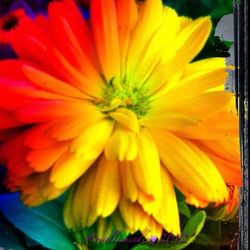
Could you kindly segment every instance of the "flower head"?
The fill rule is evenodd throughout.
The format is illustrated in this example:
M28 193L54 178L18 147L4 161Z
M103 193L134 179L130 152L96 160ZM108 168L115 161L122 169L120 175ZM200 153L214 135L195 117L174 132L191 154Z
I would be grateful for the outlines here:
M1 44L5 44L11 41L13 33L15 33L15 31L20 21L25 15L25 14L24 10L19 9L19 10L14 11L0 18L0 40Z
M206 207L209 203L218 204L227 204L229 197L228 185L241 185L238 146L238 120L234 110L233 95L223 90L227 75L224 58L214 58L191 62L203 47L210 33L212 23L207 16L194 20L184 17L179 17L173 9L162 5L161 0L147 0L139 5L133 0L92 0L90 8L90 21L86 22L74 3L69 0L51 2L48 9L48 17L38 16L33 20L26 17L16 30L11 43L19 57L18 59L1 61L0 70L0 135L4 143L0 148L3 162L8 166L8 177L6 182L9 188L21 191L24 202L29 205L36 205L58 196L73 184L65 206L65 221L68 228L78 229L97 224L101 235L104 228L114 226L129 232L150 230L153 235L160 236L163 229L175 235L180 234L179 217L175 192L175 186L186 196L186 202L197 207Z
M46 8L50 0L35 0L37 1L29 0L2 0L0 4L0 17L5 15L10 12L20 9L23 9L29 16L34 17L35 15L35 13L43 12Z
M10 37L14 30L17 26L21 18L26 14L33 18L39 13L45 13L46 7L49 1L47 0L39 0L35 1L29 0L19 0L11 1L5 0L7 1L1 1L0 6L0 59L9 58L15 58L16 56L9 43Z

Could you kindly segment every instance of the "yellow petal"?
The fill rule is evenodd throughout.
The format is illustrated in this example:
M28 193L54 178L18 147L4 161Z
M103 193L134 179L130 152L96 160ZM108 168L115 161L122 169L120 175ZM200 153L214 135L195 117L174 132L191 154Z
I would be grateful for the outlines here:
M105 147L105 155L107 159L112 160L116 160L123 161L125 160L130 161L135 159L137 155L138 151L137 135L132 131L118 125L117 125L114 130Z
M113 229L113 225L112 225L111 221L106 218L99 218L97 222L97 235L99 239L108 239L108 236L109 238L111 234Z
M193 19L189 17L183 16L180 16L179 18L181 31L182 30L184 29L193 22Z
M170 131L180 131L188 127L197 125L201 120L193 115L178 113L168 113L154 114L149 111L149 112L146 116L141 119L141 125L146 127L149 128L163 128Z
M137 22L132 35L128 52L127 65L127 74L126 79L128 82L132 82L134 78L134 74L136 73L137 65L140 61L141 55L145 53L144 47L147 43L151 37L154 32L158 29L162 22L163 18L163 6L161 0L146 0L143 4L142 9L139 14Z
M150 217L148 223L148 224L144 230L143 229L142 233L147 240L150 240L152 236L157 238L160 239L162 235L162 231L163 229L161 225L159 224L161 223L157 223L154 218Z
M73 228L77 229L81 229L86 227L90 227L96 220L98 216L92 208L91 205L91 200L94 181L95 180L96 168L92 167L89 171L87 171L73 187L70 191L68 198L66 201L64 213L64 220L68 221Z
M149 216L146 214L138 203L133 203L125 199L122 199L119 204L119 209L122 217L125 223L129 229L133 231L136 230L143 230L147 227L149 219Z
M139 190L138 198L138 202L142 207L145 212L149 215L153 215L157 213L159 210L161 206L161 198L155 199L153 196L149 195L143 191Z
M195 145L187 141L184 141L177 137L163 130L152 130L151 131L157 144L160 155L162 161L173 177L177 179L181 183L191 192L200 199L204 199L213 202L222 202L227 199L228 195L226 185L216 167L210 159L206 155L203 151L199 150ZM195 182L195 188L193 187Z
M169 61L165 68L165 72L164 72L166 76L170 75L174 75L184 68L200 51L203 47L210 33L211 29L211 23L210 18L206 17L204 18L200 18L194 21L193 21L182 30L179 33L176 39L176 53L173 59Z
M210 202L199 199L193 195L191 194L188 196L187 196L185 200L186 202L187 203L196 207L200 208L204 208L208 206L210 204L208 203Z
M120 124L125 127L135 132L136 133L138 133L140 128L138 120L134 112L128 109L124 108L119 108L114 112L110 112L109 115L111 117L115 120Z
M73 196L74 190L73 192L74 187L70 189L64 204L63 214L64 222L67 228L71 229L75 227L75 222L73 217L72 208L72 204Z
M115 209L118 204L120 198L121 192L121 183L119 175L118 162L116 161L106 160L104 156L102 156L98 163L96 173L95 179L92 192L91 203L92 209L99 215L103 217L109 216Z
M57 188L61 188L69 186L71 184L82 175L83 175L95 160L97 158L87 159L83 159L67 151L59 158L53 167L51 173L50 180Z
M180 85L175 91L181 92L182 93L182 91L187 91L183 93L184 94L185 93L188 97L196 95L201 93L201 92L210 90L213 88L223 86L225 85L227 76L228 76L228 72L223 68L219 68L219 69L215 68L207 71L199 71L195 73L188 75L181 80Z
M180 224L178 208L175 192L174 187L173 181L168 171L162 168L162 177L163 193L163 197L161 201L161 204L160 208L157 213L152 216L164 227L164 228L167 232L172 234L175 235L179 235L180 233Z
M173 89L177 88L180 84L183 73L182 71L177 72L177 73L166 76L165 71L163 72L157 72L157 74L152 75L150 81L154 82L154 78L158 77L160 79L156 79L155 82L157 84L154 84L155 86L152 85L151 89L149 90L152 95L150 98L150 100L154 101L158 99L158 98L167 95L170 91L170 95ZM166 71L166 67L167 67L164 63L164 68Z
M172 112L176 111L176 112L181 110L183 113L188 114L195 115L203 117L217 112L222 110L223 109L228 105L232 98L232 94L224 91L215 91L217 92L212 92L204 93L191 99L186 100L174 103L172 101L172 105L165 105L165 107L159 109L164 109L165 112Z
M189 64L185 67L183 77L188 77L192 74L195 74L199 72L207 72L220 69L226 70L227 66L226 65L226 61L224 57L217 57L213 58L203 59Z
M148 130L144 128L138 136L138 147L139 149L137 157L132 163L133 165L133 171L134 177L139 188L145 192L145 193L154 197L154 199L161 199L162 195L161 174L160 165L160 161L157 149L153 138Z
M175 58L175 60L170 64L176 69L188 63L200 52L208 38L211 31L212 25L211 21L209 17L203 17L194 21L188 25L182 30L180 32L177 37L177 52ZM178 63L175 65L173 64Z
M205 91L220 90L224 90L225 86L226 79L228 74L227 69L224 58L209 58L192 63L187 65L181 70L177 73L171 72L169 79L162 76L161 79L164 79L164 83L160 89L152 96L152 100L156 100L160 97L164 100L168 100L169 105L172 102L177 103L175 102L186 100L200 94ZM168 65L164 67L168 70ZM174 94L175 98L171 98ZM165 71L164 74L168 74Z
M114 123L113 121L103 119L93 124L84 130L80 136L73 141L71 145L71 150L75 155L84 160L91 160L95 159L101 154L104 149L105 145L111 134L113 129Z
M124 162L119 163L120 172L122 184L123 196L127 199L133 202L135 202L136 201L138 197L139 191L134 178L133 173L133 169L132 171L133 166L132 166L131 162L124 161Z
M220 69L215 68L217 69L212 69L208 71L199 71L195 73L186 76L181 79L178 80L179 82L177 86L170 88L168 92L157 93L157 97L161 97L162 100L167 100L171 103L177 103L181 101L187 100L201 94L205 91L211 90L213 88L220 86L224 86L228 74L225 70L224 68ZM175 96L175 98L172 97Z
M238 138L239 134L238 123L238 117L235 115L225 111L222 111L215 114L196 126L192 127L188 127L182 130L183 131L178 131L178 135L185 138L204 140L225 140L229 137L234 138Z
M212 92L204 93L194 97L186 99L184 96L182 100L178 98L172 98L173 100L166 102L166 97L164 96L155 100L152 109L148 112L147 116L143 117L141 123L150 126L160 127L165 128L171 130L177 130L181 127L177 125L182 123L182 128L194 125L217 112L218 112L226 108L231 101L232 97L232 94L224 91L218 91ZM174 124L170 124L174 122Z
M145 44L144 51L142 55L140 60L140 64L136 72L135 80L137 85L143 85L144 88L149 90L151 94L152 93L159 89L169 76L165 74L166 63L170 61L174 56L176 52L176 36L179 29L179 19L176 11L168 7L164 7L163 12L163 20L161 25L153 35L149 42Z
M174 183L176 186L182 193L186 198L185 197L185 201L189 204L199 208L203 208L209 205L209 201L205 201L207 200L197 198L192 192L187 190L185 186L180 183L179 181L175 180L174 179Z

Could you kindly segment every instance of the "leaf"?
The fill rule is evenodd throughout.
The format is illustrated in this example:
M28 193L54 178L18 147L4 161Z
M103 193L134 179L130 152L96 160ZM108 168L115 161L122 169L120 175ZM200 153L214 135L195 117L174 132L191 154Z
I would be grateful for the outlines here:
M206 219L206 215L204 211L200 211L196 213L188 220L188 221L184 227L184 229L180 238L176 240L173 240L176 242L169 241L168 243L164 243L164 241L162 240L154 245L149 243L145 244L140 244L134 247L132 250L152 250L150 249L165 250L167 249L172 250L178 250L183 249L193 242L197 236L200 232L204 225L205 219Z
M185 197L176 187L175 189L176 197L178 202L185 202Z
M50 249L55 250L64 249L71 250L75 250L73 243L67 230L64 226L62 221L61 214L62 209L59 203L55 201L47 203L41 206L34 208L29 208L23 205L19 198L19 193L12 193L10 194L5 194L0 196L0 209L8 220L20 230L28 236L42 245Z
M179 212L188 218L191 218L191 212L188 206L185 202L179 202L178 204L178 208Z
M25 241L27 246L30 247L35 247L39 245L39 243L38 243L29 237L27 236L25 236Z
M91 248L94 250L113 250L116 246L116 244L104 243L98 243L100 244L97 244Z
M178 243L172 248L171 249L175 250L184 248L194 241L197 236L201 231L204 225L206 218L206 214L204 211L200 211L196 213L195 213L186 224L182 233L180 240L184 242Z
M6 223L2 221L0 221L0 249L10 249L21 250L25 250L25 249L22 245L18 237L12 228Z

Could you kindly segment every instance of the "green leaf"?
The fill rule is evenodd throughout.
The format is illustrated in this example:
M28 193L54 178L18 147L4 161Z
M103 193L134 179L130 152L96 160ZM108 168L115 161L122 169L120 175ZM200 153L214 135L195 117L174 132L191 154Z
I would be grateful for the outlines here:
M35 247L39 245L39 243L38 243L29 237L27 236L25 236L25 240L26 244L29 248L31 247Z
M134 247L133 250L148 250L152 249L163 250L169 249L170 250L178 250L183 249L193 242L197 236L201 231L204 225L205 219L206 219L206 215L204 211L200 211L196 213L195 213L188 221L184 227L184 229L180 238L176 240L173 240L176 242L170 241L167 243L161 240L159 243L153 244L148 243L146 244L140 244Z
M175 190L176 196L178 203L181 202L185 202L185 197L176 187Z
M178 204L178 208L179 212L188 218L191 218L191 212L188 206L185 202L179 202Z
M22 245L18 237L12 228L8 225L2 221L0 221L0 249L10 249L21 250L25 250L25 249Z
M41 206L34 208L29 208L23 205L19 198L19 193L12 193L10 194L5 194L0 196L0 209L8 220L20 230L28 236L42 245L50 249L55 250L64 249L71 250L75 249L69 233L63 224L61 215L62 209L59 203L55 201L47 203Z
M91 249L96 250L113 250L116 246L116 244L106 243L98 243L100 244L96 244L94 247L93 245Z

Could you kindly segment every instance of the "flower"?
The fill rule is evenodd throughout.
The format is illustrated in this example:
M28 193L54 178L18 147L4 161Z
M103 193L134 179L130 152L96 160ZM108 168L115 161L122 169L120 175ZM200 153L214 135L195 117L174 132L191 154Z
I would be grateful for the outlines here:
M1 44L6 44L13 38L11 38L14 34L15 36L15 30L18 25L20 21L25 15L25 14L24 10L20 9L17 10L12 12L8 14L0 19L0 40Z
M175 192L175 186L186 196L186 202L197 207L205 207L210 203L218 205L228 203L230 198L228 185L237 187L241 185L238 145L238 120L234 106L233 94L223 91L227 75L224 58L212 58L191 62L203 47L211 31L211 21L207 16L195 20L178 16L174 10L162 5L161 0L147 0L139 5L133 0L91 0L90 21L86 22L74 3L69 0L51 2L48 9L48 17L39 15L33 20L27 17L20 20L10 41L19 58L14 60L4 60L0 62L0 137L3 142L0 149L3 163L8 167L7 186L12 190L21 190L23 201L28 205L33 206L57 197L72 185L66 202L64 214L66 225L74 231L97 223L99 235L114 226L128 232L149 230L151 235L160 236L163 229L175 235L180 235L178 207Z
M16 56L11 47L8 43L7 41L9 41L8 36L10 36L13 30L19 21L19 20L25 13L31 17L33 18L39 13L45 13L46 7L48 4L48 0L39 0L35 1L27 0L20 0L10 1L4 0L6 1L1 1L0 6L0 60L2 59L11 58L15 58Z
M29 0L2 0L0 4L0 16L3 16L11 12L19 9L23 9L29 16L34 17L36 13L41 13L45 11L48 4L50 0L35 0L37 1Z

